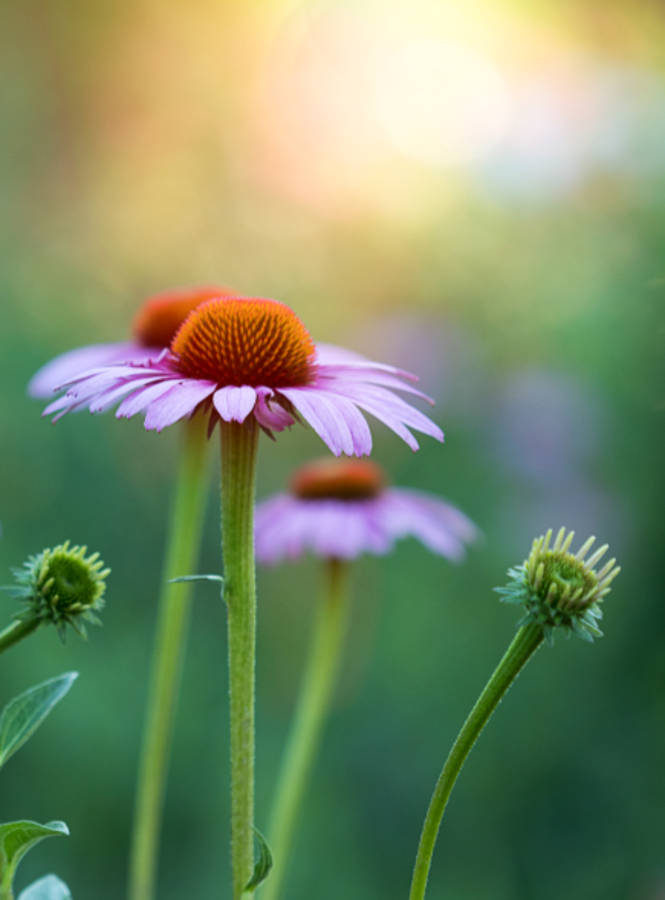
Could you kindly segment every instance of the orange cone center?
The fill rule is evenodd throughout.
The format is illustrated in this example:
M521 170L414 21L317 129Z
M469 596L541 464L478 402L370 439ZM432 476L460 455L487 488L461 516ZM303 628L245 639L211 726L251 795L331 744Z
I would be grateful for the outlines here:
M230 295L228 289L212 286L166 292L148 298L137 313L133 325L133 332L136 339L141 345L149 347L168 347L180 326L192 310L202 303L211 299Z
M300 468L293 477L290 485L291 491L294 495L303 499L337 499L346 500L367 499L379 496L385 485L385 477L381 468L373 462L365 460L327 459L308 464Z
M306 385L311 381L315 347L304 325L288 306L279 302L267 299L228 297L209 301L196 309L181 326L171 344L171 350L180 357L179 368L190 377L215 380L221 385L241 386L245 385L277 388Z

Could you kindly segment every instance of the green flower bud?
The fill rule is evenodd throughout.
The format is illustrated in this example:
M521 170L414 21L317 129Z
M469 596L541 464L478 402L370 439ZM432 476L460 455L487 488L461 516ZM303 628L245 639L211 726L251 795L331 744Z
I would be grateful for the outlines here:
M83 546L70 546L68 540L54 548L48 548L28 558L21 568L13 569L17 584L9 589L13 596L24 601L29 607L15 617L23 621L38 620L54 624L61 638L65 635L67 624L83 637L87 637L84 621L94 624L102 624L94 613L104 607L105 580L110 572L99 558L99 552L86 557L87 548Z
M575 534L561 527L551 548L552 530L534 540L529 557L519 566L507 570L511 580L505 587L496 589L504 602L520 604L525 608L525 614L518 624L536 623L542 625L548 643L553 643L554 628L561 627L569 634L574 633L591 642L594 637L603 636L597 624L602 617L601 604L610 589L610 585L620 570L613 557L599 569L595 568L608 550L608 545L603 545L585 559L596 539L591 536L574 555L569 549Z

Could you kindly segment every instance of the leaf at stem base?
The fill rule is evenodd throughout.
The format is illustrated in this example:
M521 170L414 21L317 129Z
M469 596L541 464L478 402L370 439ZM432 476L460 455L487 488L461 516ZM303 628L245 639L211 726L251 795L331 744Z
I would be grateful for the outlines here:
M65 823L60 821L52 821L44 825L28 820L18 821L0 824L0 896L3 892L10 896L14 876L19 863L23 857L31 848L44 839L51 836L69 836L69 831Z
M270 848L265 838L259 830L255 827L253 828L259 847L259 855L254 867L253 875L243 891L246 893L253 893L258 886L266 879L273 865L273 860Z

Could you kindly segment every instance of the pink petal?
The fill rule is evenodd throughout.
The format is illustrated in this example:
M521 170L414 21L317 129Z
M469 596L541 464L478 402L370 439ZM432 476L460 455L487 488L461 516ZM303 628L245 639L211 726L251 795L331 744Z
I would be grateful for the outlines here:
M423 515L439 522L445 521L447 528L452 531L462 540L466 542L471 542L479 538L480 533L473 521L454 505L440 498L424 492L408 489L392 488L389 492L392 496L397 497L405 504L409 504L413 509L418 508Z
M105 411L111 407L118 401L127 394L134 391L139 387L143 385L153 383L155 379L140 379L139 381L127 380L118 385L115 385L106 391L99 393L89 401L88 406L91 413L100 413Z
M215 385L203 380L184 380L171 383L171 389L166 393L151 402L147 409L145 420L145 429L160 431L164 428L190 415L200 403L214 391Z
M75 382L66 392L67 396L72 398L79 402L85 402L119 384L124 383L125 379L119 378L111 368L111 371L107 370L98 371L97 374L90 374Z
M272 390L265 387L256 387L257 399L254 414L259 424L270 431L275 431L280 432L286 428L294 424L294 419L280 404L276 399ZM272 398L273 402L269 402Z
M419 492L400 489L389 489L377 500L380 515L395 538L400 538L410 535L416 537L431 550L454 561L462 559L465 553L465 544L477 538L478 532L474 525L460 510L446 502Z
M213 397L213 403L221 418L225 421L232 421L243 422L255 407L257 396L256 391L253 387L245 385L240 387L226 386L217 390Z
M443 442L444 436L440 428L430 419L418 410L390 391L380 387L371 385L349 385L345 395L388 425L387 418L381 418L383 416L392 418L406 425Z
M315 363L318 369L330 369L330 375L334 374L333 369L337 369L341 372L346 371L353 373L368 372L382 372L399 376L413 382L419 381L417 375L390 365L373 361L352 351L332 345L322 344L317 344Z
M279 495L257 505L255 527L257 560L267 565L285 558L296 558L309 550L319 556L352 559L366 552L382 554L389 550L392 542L389 536L376 522L372 511L373 501L343 501L332 499L304 500L286 495Z
M365 398L359 399L355 397L353 399L357 406L369 413L379 420L403 440L414 451L419 450L419 444L407 428L402 423L401 419L385 408L385 405L376 402Z
M367 422L363 415L356 405L350 400L345 397L338 395L333 395L332 398L341 415L343 416L350 430L352 437L354 453L358 456L369 455L372 449L372 438L371 431Z
M151 403L169 391L173 385L173 379L164 379L155 382L151 382L146 386L141 387L124 400L119 406L115 414L117 418L129 418L142 411L146 410ZM144 384L144 381L137 381L137 384Z
M60 420L66 413L77 411L85 406L85 401L79 403L75 398L68 395L62 395L46 407L41 416L48 416L53 412L58 412L51 421L54 423Z
M336 366L332 367L318 367L315 380L323 387L330 389L338 385L343 389L343 385L351 379L355 384L373 384L410 394L418 397L433 405L433 399L412 385L403 381L400 377L380 371L378 372L367 369L353 369L349 367Z
M93 345L75 349L60 355L39 369L28 384L28 393L34 397L48 397L60 386L87 371L114 362L124 362L146 360L157 351L153 348L147 348L133 343L125 342Z
M348 427L341 416L327 403L321 393L314 389L302 388L286 388L279 391L287 398L321 438L335 456L339 456L348 447L352 448L349 452L353 453L351 437Z
M358 353L339 346L330 344L317 342L316 347L316 363L323 366L350 363L368 363L367 358Z
M363 415L353 401L336 392L317 389L309 391L324 400L335 410L336 416L344 421L347 433L351 435L351 449L343 451L350 455L369 455L372 448L372 438L369 426Z
M42 413L43 416L47 416L62 409L74 406L77 402L76 398L66 394L63 394L46 406Z

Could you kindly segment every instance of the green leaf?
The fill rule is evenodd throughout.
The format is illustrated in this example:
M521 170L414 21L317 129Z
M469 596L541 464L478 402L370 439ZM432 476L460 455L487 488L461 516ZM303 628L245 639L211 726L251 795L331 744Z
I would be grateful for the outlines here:
M26 742L46 717L56 703L64 697L78 676L78 672L69 672L46 681L33 687L11 700L0 715L0 767Z
M253 827L259 846L259 855L258 859L255 863L252 877L245 887L243 892L253 892L267 877L273 865L273 860L271 851L265 838L259 830Z
M47 837L69 835L69 830L64 822L56 821L50 822L44 825L27 820L0 824L0 889L9 895L17 866L29 849Z
M72 900L71 892L65 883L55 875L51 874L43 877L22 891L17 900Z
M181 576L169 579L167 583L195 582L196 581L214 581L223 584L223 577L216 574L197 574L195 575L191 575Z

